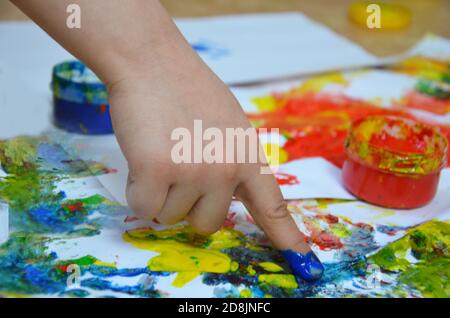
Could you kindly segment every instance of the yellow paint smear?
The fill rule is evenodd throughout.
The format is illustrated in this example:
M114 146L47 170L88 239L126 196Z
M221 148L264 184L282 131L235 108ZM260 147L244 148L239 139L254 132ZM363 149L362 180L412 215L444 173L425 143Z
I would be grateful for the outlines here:
M292 92L304 94L305 93L316 93L321 91L327 86L331 84L339 85L344 86L348 84L348 82L341 73L335 72L336 73L331 73L319 76L313 77L305 81L297 88L292 91Z
M268 162L270 166L276 166L287 162L288 160L288 154L286 150L285 150L277 144L270 143L272 144L263 144L263 148Z
M262 112L266 112L275 111L278 107L279 106L275 97L271 95L266 96L256 97L251 100L251 102L255 104L258 110Z
M260 282L279 287L283 288L294 289L298 287L298 284L294 276L290 274L262 274L258 276L259 282Z
M258 265L265 270L271 272L278 272L283 271L283 268L280 266L272 262L262 262L258 264Z
M242 233L228 228L223 229L213 235L207 237L196 234L187 226L179 226L159 231L149 228L145 228L128 231L123 235L123 239L138 248L153 251L160 254L148 260L148 266L151 271L177 272L178 274L173 283L174 287L182 287L203 272L214 273L228 273L226 272L237 270L238 264L230 259L226 254L220 252L220 249L231 248L241 245L241 241Z
M101 266L114 268L118 267L115 265L117 264L105 262L98 260L97 260L92 264L99 266Z

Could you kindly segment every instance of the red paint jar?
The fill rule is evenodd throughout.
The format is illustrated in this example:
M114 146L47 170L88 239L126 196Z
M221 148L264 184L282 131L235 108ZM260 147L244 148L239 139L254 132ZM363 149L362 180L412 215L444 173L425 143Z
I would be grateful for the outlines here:
M409 209L420 207L430 202L436 193L441 171L447 162L447 139L436 129L409 119L391 116L372 116L357 121L353 124L346 141L346 159L343 166L343 182L348 191L363 200L376 205L392 208Z

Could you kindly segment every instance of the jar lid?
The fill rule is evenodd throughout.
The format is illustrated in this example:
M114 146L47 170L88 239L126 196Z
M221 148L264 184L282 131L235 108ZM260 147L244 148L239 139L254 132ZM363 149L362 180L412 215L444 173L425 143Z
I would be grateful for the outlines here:
M448 140L437 129L415 121L410 119L394 116L370 116L359 120L353 123L346 141L346 152L349 157L367 166L383 171L387 172L411 175L425 175L439 171L447 164L447 154Z
M79 61L75 60L73 61L67 61L56 65L53 69L51 86L54 96L67 101L86 104L108 104L108 99L107 88L89 68Z

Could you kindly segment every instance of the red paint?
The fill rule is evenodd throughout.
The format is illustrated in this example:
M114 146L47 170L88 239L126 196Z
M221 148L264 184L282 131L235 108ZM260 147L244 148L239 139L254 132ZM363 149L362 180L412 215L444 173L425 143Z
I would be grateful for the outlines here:
M259 127L270 128L279 128L281 133L285 134L288 139L283 147L288 153L289 160L311 157L323 157L337 166L342 167L345 157L344 143L352 122L361 118L371 115L383 114L400 115L406 117L412 117L408 114L399 110L390 110L377 107L361 100L354 99L341 95L333 95L325 93L308 93L303 95L289 96L275 96L283 106L277 111L259 114L249 114L249 119L258 123Z
M81 202L77 202L69 204L64 204L63 207L71 212L75 212L80 211L83 209L83 203Z
M234 228L234 227L236 224L236 212L229 212L224 222L223 226L229 228Z
M410 91L403 97L399 104L399 106L422 110L433 113L439 115L445 115L450 112L450 104L449 100L440 99L425 95L415 91Z
M318 218L323 220L329 224L335 224L339 222L339 218L333 215L329 214L325 215L319 215L317 216Z
M56 264L55 267L56 268L63 272L64 273L68 272L67 271L68 265L66 265Z
M105 113L107 110L107 105L103 104L102 103L99 107L99 112L101 113Z
M323 93L309 93L301 95L277 94L273 95L280 107L277 111L254 114L249 114L248 118L260 128L278 128L287 137L287 141L282 148L287 151L289 160L311 157L322 157L341 168L346 158L344 145L351 123L365 117L375 115L393 115L408 118L414 118L414 116L402 110L381 108L364 101L355 99L342 95ZM435 123L427 122L427 124L440 128L443 134L450 140L450 125L440 126ZM450 168L450 157L447 164Z
M276 172L274 175L279 185L296 185L300 183L300 182L296 176L295 175L287 174L289 173Z
M308 239L309 243L313 243L317 245L321 250L333 250L342 248L343 244L337 236L332 233L322 230L312 222L305 218L304 223L307 229L311 233Z

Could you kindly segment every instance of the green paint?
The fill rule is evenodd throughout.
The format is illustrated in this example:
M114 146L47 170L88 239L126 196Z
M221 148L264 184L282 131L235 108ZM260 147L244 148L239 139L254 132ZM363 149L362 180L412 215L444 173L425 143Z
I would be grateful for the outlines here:
M54 202L59 196L52 191L57 188L54 186L55 178L50 176L43 176L33 169L26 174L15 175L11 175L4 178L0 178L0 197L10 204L10 208L19 211L24 211L37 204L40 202Z
M369 262L377 264L382 270L399 272L399 282L419 291L426 297L450 297L450 221L441 221L433 220L408 230L405 236L383 248L375 254L369 257ZM408 252L416 258L416 262L410 262L407 258Z
M450 297L450 259L446 258L436 258L424 263L420 263L402 273L399 278L399 282L405 284L418 290L426 297L439 298L446 298Z
M439 82L427 80L419 80L415 87L415 90L420 93L439 99L446 100L450 99L450 90L446 89L444 85L439 83Z
M22 172L24 170L32 170L35 166L34 160L36 156L36 140L30 137L19 137L4 141L0 141L0 162L4 168L10 173L14 174Z
M333 234L340 238L346 238L350 236L351 236L352 232L351 231L345 224L341 223L334 223L336 224L332 224L330 230Z

